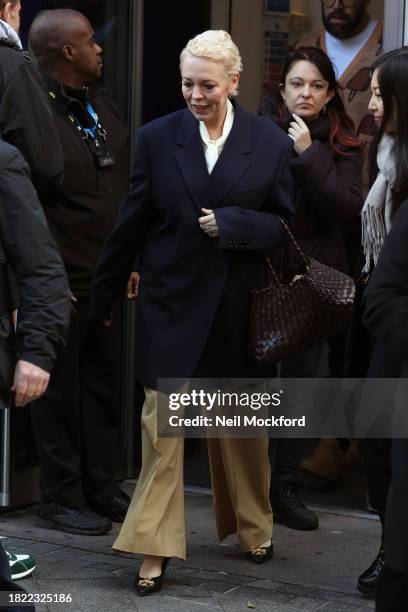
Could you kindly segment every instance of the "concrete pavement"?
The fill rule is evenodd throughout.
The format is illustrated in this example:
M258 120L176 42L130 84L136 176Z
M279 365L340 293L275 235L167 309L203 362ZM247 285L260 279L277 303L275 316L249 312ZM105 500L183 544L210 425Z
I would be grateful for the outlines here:
M132 584L139 562L136 556L112 552L111 545L120 526L116 523L112 532L105 536L93 537L77 536L40 528L34 525L34 508L0 514L0 532L8 538L2 542L13 552L26 551L36 555L38 564L34 575L22 583L31 593L72 594L72 603L36 605L39 612L50 611L88 612L93 609L102 612L154 611L167 612L219 611L236 612L252 610L274 612L322 611L327 612L366 612L374 610L374 602L359 595L355 589L356 576L370 563L378 550L380 529L378 521L363 513L343 511L318 511L321 527L315 532L299 532L275 525L273 538L276 551L273 560L263 565L257 565L246 559L234 539L218 545L213 518L211 497L204 491L190 491L186 496L188 558L186 562L172 560L167 570L165 585L160 594L140 599L134 592ZM131 493L132 484L128 483L124 488Z

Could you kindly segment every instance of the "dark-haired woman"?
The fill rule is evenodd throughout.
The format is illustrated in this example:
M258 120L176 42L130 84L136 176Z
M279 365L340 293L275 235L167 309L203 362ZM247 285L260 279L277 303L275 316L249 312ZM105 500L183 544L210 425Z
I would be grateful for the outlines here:
M386 240L379 259L365 293L366 303L364 322L370 331L377 338L376 352L394 363L394 375L406 379L408 372L408 198L400 206L390 233ZM384 539L385 543L385 565L381 571L376 589L376 612L406 612L408 597L408 441L406 431L400 433L406 437L391 439L391 467L392 479L385 509ZM406 60L408 71L408 54Z
M280 89L281 99L278 103L278 115L277 122L293 140L295 156L292 162L292 170L298 185L295 220L292 229L304 253L342 272L348 272L348 260L344 237L344 229L358 219L363 203L361 188L362 158L361 145L355 136L353 123L347 116L337 90L335 74L332 63L324 52L316 48L300 48L289 56L284 67ZM275 467L271 490L271 499L275 520L295 529L315 529L318 525L318 517L304 505L299 496L299 468L304 449L304 440L292 438L276 440ZM286 359L282 364L281 375L286 378L311 378L317 375L324 344L320 342ZM294 271L300 262L296 253L289 252L289 268ZM299 394L290 390L293 407L305 400Z
M386 238L393 224L394 215L404 200L408 199L408 48L390 52L379 59L373 67L371 84L372 96L369 106L379 130L371 148L371 178L372 186L365 202L362 214L362 229L364 260L364 269L357 287L359 298L356 302L356 316L351 332L350 346L347 375L357 377L367 376L371 378L395 378L400 376L401 368L400 356L395 354L385 341L377 341L360 323L357 305L365 303L365 288L376 265ZM368 438L362 441L362 456L370 503L377 511L383 525L388 493L391 480L391 443L389 439ZM383 537L380 548L374 562L358 577L357 588L364 594L374 597L379 579L384 567Z

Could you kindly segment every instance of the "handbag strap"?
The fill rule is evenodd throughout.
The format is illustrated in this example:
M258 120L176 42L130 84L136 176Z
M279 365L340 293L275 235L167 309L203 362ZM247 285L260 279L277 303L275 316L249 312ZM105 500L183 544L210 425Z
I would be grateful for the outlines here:
M281 285L281 283L277 274L274 268L273 267L271 260L267 255L265 258L266 268L268 287L272 287L274 283L280 285Z
M278 275L275 270L273 266L270 258L267 256L265 257L268 287L272 287L274 283L280 285L282 285ZM301 249L293 235L288 225L284 219L278 216L279 221L281 222L300 257L306 266L308 265L308 260Z
M291 241L303 262L307 265L308 261L293 235L288 225L284 219L278 216L279 217L277 217L282 224L286 231Z

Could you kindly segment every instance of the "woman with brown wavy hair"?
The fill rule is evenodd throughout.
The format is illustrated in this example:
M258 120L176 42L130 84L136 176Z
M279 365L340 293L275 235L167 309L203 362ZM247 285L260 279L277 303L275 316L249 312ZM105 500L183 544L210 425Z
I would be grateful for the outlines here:
M346 232L353 226L359 227L359 217L363 202L361 190L362 158L361 144L354 134L354 124L346 114L341 98L338 93L334 68L328 56L318 48L298 48L287 59L283 71L275 119L279 126L288 133L294 143L293 174L298 186L296 201L296 214L292 230L304 253L342 272L350 272L350 250L346 244ZM306 507L299 497L298 490L300 485L299 466L303 456L304 443L302 439L289 438L276 440L276 459L271 491L271 499L275 520L295 529L317 529L318 517ZM307 378L316 376L324 345L323 341L287 358L282 364L281 375L285 378ZM296 253L289 250L286 273L292 279L300 262ZM287 390L291 393L292 406L305 404L304 390L296 394L293 388ZM265 107L259 112L266 115Z

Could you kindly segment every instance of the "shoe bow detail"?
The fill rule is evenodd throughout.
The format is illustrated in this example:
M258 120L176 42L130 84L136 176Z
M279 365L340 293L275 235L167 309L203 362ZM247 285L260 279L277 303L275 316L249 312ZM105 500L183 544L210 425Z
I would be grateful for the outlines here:
M138 582L138 586L143 587L147 587L147 588L155 586L154 585L154 580L151 578L139 578Z
M258 556L262 556L266 554L267 551L266 548L262 547L256 547L251 550L251 554Z

